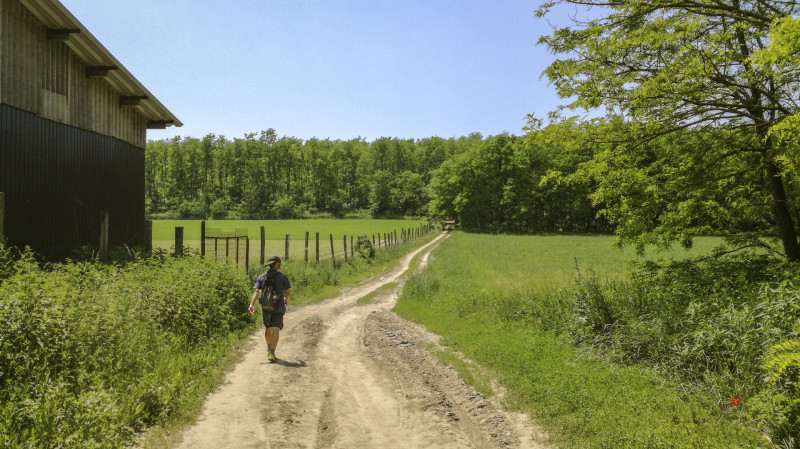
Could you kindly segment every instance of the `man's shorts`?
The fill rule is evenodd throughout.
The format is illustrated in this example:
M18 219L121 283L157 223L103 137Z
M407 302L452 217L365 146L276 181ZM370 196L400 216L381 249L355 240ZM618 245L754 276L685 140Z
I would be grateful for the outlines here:
M266 328L270 328L274 327L278 328L282 330L284 324L283 321L284 314L280 313L279 314L275 313L266 312L262 310L262 314L263 322Z

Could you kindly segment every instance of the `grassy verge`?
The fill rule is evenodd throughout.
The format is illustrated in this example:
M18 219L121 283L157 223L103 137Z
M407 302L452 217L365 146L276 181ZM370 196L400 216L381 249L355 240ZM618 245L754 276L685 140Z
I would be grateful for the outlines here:
M594 355L591 349L575 347L570 334L558 331L572 319L570 297L564 293L574 282L576 267L607 279L624 279L627 263L633 256L609 248L610 238L582 236L486 236L457 233L441 245L429 260L428 269L407 282L395 311L400 315L424 324L432 331L443 336L441 343L497 373L512 406L532 414L545 428L555 444L565 447L600 448L638 447L659 448L699 448L770 447L765 438L740 420L741 412L729 403L720 403L712 397L690 392L644 365L610 363ZM718 243L710 239L707 243L710 248Z
M495 393L495 389L493 384L496 374L487 369L469 361L465 360L463 356L453 351L452 348L445 348L439 347L433 343L429 343L426 348L443 363L450 366L458 372L459 376L466 382L474 387L479 392L488 397Z
M360 304L368 304L376 297L387 291L397 288L402 282L409 278L418 267L420 259L425 255L422 251L412 258L407 269L402 273L400 275L397 280L383 285L374 291L361 298L357 301ZM423 244L433 239L437 235L432 235L427 237Z

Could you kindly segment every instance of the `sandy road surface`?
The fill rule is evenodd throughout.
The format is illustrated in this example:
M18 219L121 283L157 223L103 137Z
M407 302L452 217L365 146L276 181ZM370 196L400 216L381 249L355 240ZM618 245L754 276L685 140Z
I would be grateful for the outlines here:
M436 338L420 327L399 318L390 311L397 298L397 289L383 293L368 304L359 304L357 300L384 284L397 280L417 252L424 252L419 266L424 267L431 249L445 238L444 234L405 258L393 269L376 279L344 291L337 297L320 304L289 309L276 353L281 362L268 364L262 329L251 336L247 344L247 353L228 375L225 384L208 397L198 422L184 433L180 448L452 448L539 448L540 433L524 415L506 413L460 380L454 372L429 354L424 346Z

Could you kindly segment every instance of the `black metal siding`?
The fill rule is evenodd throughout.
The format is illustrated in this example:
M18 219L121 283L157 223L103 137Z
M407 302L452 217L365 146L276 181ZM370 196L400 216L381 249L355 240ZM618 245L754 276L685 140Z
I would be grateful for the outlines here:
M145 236L144 188L144 149L119 140L38 117L34 114L0 103L0 192L6 193L5 233L11 245L29 246L38 253L49 258L71 257L82 246L98 247L102 214L108 210L110 219L109 239L111 244L143 245Z

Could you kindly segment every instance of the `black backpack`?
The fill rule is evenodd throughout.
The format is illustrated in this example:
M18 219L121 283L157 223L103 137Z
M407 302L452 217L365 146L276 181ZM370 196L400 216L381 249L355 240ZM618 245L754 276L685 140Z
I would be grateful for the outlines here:
M259 302L261 305L263 311L268 312L274 311L277 307L279 299L279 292L277 288L276 278L279 272L270 270L266 272L264 283L262 286L261 295Z

